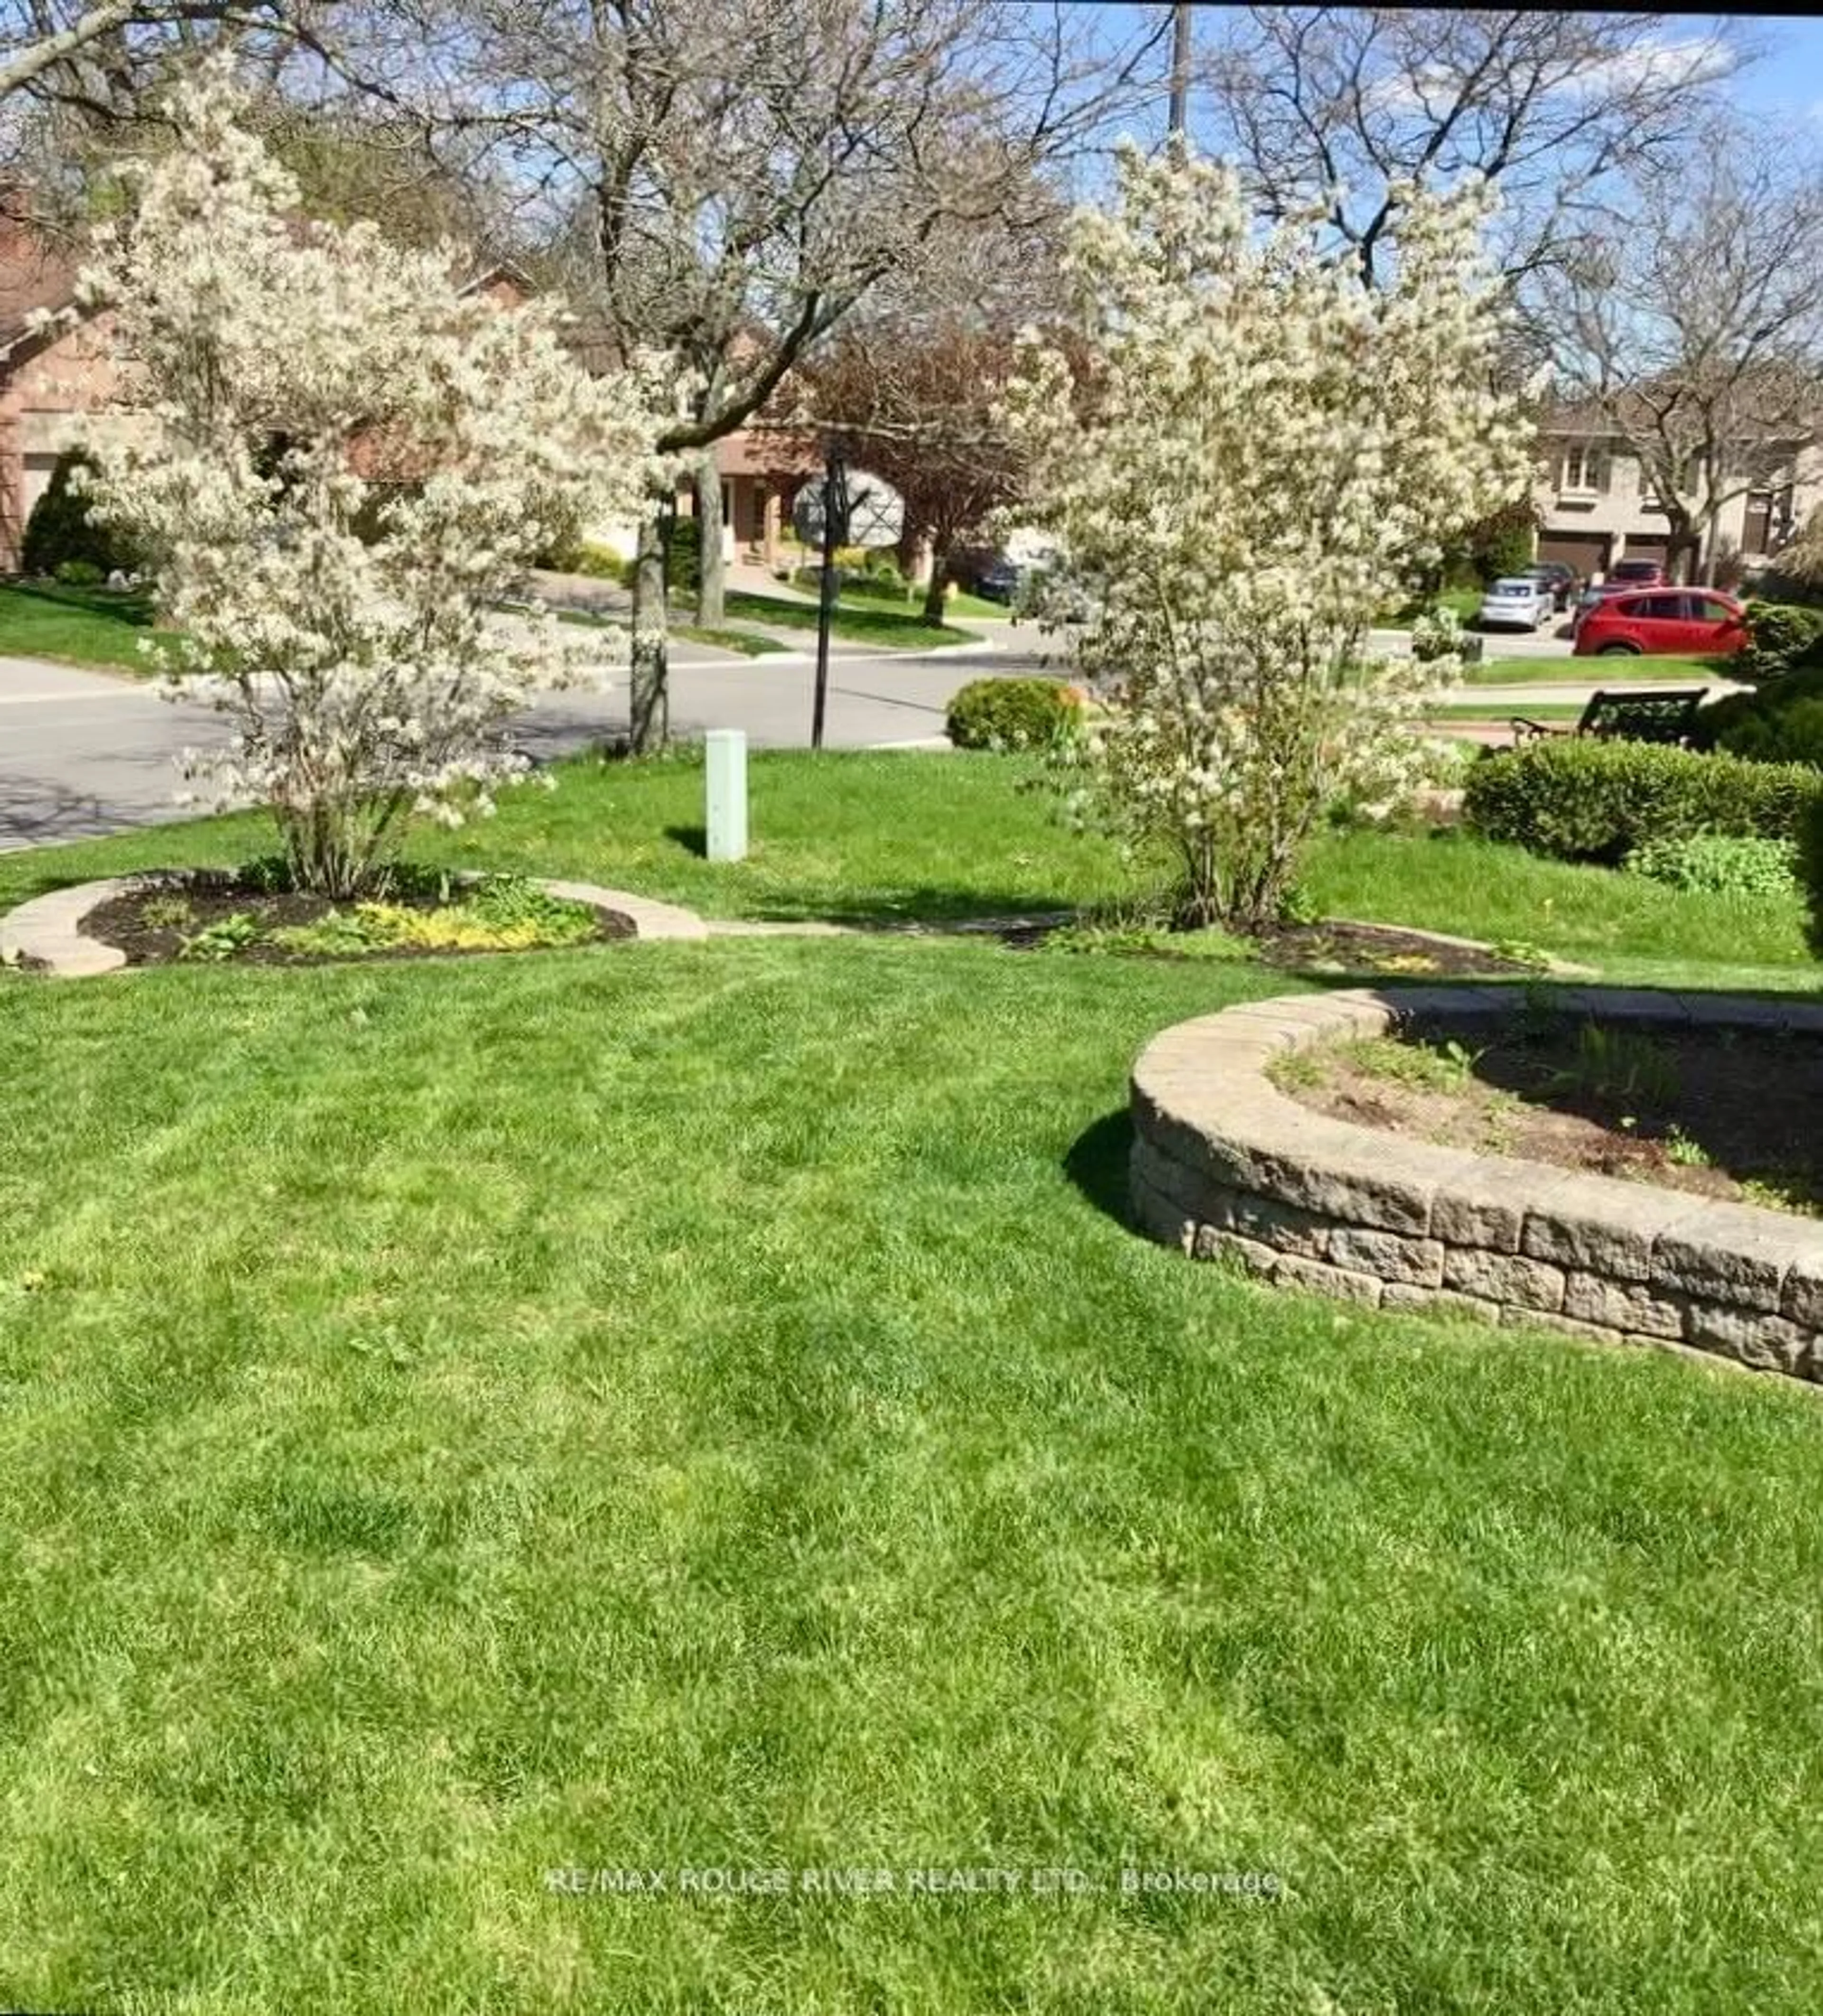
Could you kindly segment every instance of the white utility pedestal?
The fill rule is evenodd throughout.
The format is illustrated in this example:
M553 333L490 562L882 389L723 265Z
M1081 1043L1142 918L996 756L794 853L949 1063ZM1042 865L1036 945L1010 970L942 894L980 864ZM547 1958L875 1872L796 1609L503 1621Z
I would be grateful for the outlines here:
M744 730L709 730L706 735L706 854L710 861L735 862L745 859L748 851L747 748Z

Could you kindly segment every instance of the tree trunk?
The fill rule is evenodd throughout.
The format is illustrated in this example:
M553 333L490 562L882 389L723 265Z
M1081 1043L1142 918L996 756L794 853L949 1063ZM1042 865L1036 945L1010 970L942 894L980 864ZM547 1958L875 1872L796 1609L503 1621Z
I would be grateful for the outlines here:
M697 625L706 628L720 628L725 619L725 573L722 544L722 483L712 445L698 452L693 479L700 538L700 571L696 614Z
M924 590L921 620L928 625L940 627L943 621L949 577L949 541L932 542L931 574Z
M660 520L666 499L648 496L639 525L634 581L630 689L630 751L636 756L662 751L668 740L668 709L665 556Z

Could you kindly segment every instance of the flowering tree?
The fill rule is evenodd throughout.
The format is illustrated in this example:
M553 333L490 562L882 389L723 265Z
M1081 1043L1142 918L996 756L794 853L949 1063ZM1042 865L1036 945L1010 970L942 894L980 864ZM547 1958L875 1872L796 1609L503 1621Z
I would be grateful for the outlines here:
M103 236L82 283L82 305L106 311L124 409L146 416L142 427L95 433L97 515L127 527L155 566L160 613L179 631L178 669L217 675L207 687L240 731L225 757L192 758L192 775L215 771L223 798L258 797L271 806L300 886L343 898L373 883L410 814L491 811L490 787L524 769L505 739L506 718L535 690L580 672L553 621L504 621L495 613L533 554L589 519L632 509L651 436L640 387L631 379L592 380L565 354L550 305L506 306L460 286L450 254L403 252L365 223L340 229L297 221L295 184L237 122L237 99L224 70L211 67L175 97L180 144L155 161L128 164L139 198L131 221Z
M1393 279L1370 290L1352 261L1324 255L1304 221L1255 232L1234 173L1175 151L1155 163L1123 153L1114 210L1079 216L1068 258L1089 368L1075 379L1058 352L1035 344L1009 402L1009 423L1032 460L1029 516L1050 524L1100 605L1075 648L1098 698L1077 746L1084 809L1097 809L1132 843L1167 852L1178 872L1175 921L1254 928L1274 919L1303 844L1325 806L1344 794L1382 794L1416 758L1410 702L1453 668L1448 661L1371 663L1365 646L1372 617L1436 560L1447 539L1526 482L1529 441L1515 401L1490 390L1501 326L1492 275L1480 250L1481 195L1410 198Z

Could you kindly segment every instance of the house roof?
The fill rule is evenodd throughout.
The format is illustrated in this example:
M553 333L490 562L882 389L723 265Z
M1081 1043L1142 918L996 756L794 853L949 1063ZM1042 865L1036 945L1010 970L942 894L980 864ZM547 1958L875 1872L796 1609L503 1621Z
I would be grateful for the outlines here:
M1761 371L1744 376L1735 391L1735 416L1740 427L1775 437L1804 433L1817 422L1793 422L1807 402L1823 417L1823 380L1795 386L1791 373L1774 365ZM1655 406L1647 392L1622 392L1608 402L1586 397L1553 402L1544 415L1540 430L1547 436L1605 437L1625 432L1630 426L1649 430ZM1675 388L1673 380L1660 380L1661 398Z

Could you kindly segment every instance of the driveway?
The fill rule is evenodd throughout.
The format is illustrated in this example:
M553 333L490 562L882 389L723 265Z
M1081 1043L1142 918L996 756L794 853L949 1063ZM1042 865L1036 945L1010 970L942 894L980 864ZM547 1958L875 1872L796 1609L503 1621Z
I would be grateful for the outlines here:
M189 815L175 797L183 785L175 765L184 749L218 746L227 739L227 725L204 705L161 700L154 691L128 679L29 660L0 658L0 851L73 839ZM959 686L974 678L1037 670L1041 646L1031 632L991 625L1001 636L989 650L939 650L928 654L840 649L832 657L824 739L831 748L942 745L946 703ZM809 653L751 658L683 646L671 662L672 732L692 737L714 727L744 729L755 748L806 747L809 744L815 666ZM625 670L605 693L571 691L541 696L519 725L521 745L540 756L554 755L625 730L627 718Z

